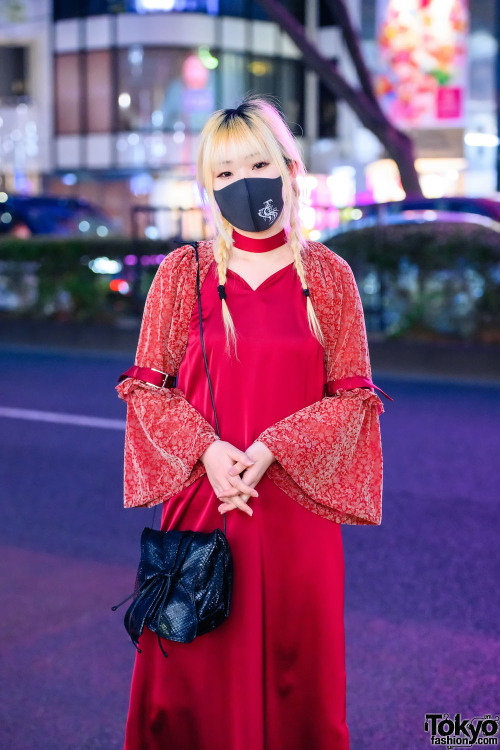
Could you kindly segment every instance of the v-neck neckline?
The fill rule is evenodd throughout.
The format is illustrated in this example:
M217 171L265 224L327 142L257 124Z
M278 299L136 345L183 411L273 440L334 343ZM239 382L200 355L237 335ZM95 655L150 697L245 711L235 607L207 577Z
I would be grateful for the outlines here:
M275 272L262 281L255 289L239 274L230 268L226 269L226 273L231 273L242 281L252 292L256 292L260 290L263 285L278 274L284 271L294 265L294 260L288 264Z

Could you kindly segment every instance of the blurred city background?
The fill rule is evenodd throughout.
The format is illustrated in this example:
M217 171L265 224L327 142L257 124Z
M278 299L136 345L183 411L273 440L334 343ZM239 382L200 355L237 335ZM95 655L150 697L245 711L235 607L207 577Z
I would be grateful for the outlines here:
M302 216L308 237L325 243L351 262L362 297L371 339L450 340L500 344L499 302L500 190L498 134L498 9L492 0L351 0L346 7L337 0L261 0L77 0L3 0L0 10L0 329L21 336L20 320L45 321L105 324L135 332L152 277L164 254L181 241L211 237L211 226L202 210L194 172L198 135L209 114L218 108L237 106L242 95L249 92L275 96L303 148L308 174L302 181Z
M469 718L499 713L498 575L498 429L500 409L500 2L494 0L0 0L0 453L0 546L5 569L0 594L3 696L0 712L0 747L33 750L121 748L133 656L121 619L109 609L132 589L139 552L139 531L152 520L152 511L122 509L122 465L125 411L113 388L119 375L133 363L144 302L158 264L175 246L213 233L194 179L198 136L208 116L217 108L236 107L244 93L274 96L302 147L308 172L302 183L301 213L307 238L320 241L346 259L354 271L364 308L374 381L396 400L383 402L384 508L381 528L345 527L348 712L352 750L413 750L430 746L423 720L426 712L443 711Z

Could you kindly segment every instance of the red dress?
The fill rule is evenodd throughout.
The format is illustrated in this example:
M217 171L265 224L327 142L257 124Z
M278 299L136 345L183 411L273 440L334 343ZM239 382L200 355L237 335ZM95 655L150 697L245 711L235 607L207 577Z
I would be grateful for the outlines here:
M162 656L155 634L146 628L140 640L133 673L124 750L349 750L349 735L346 719L346 688L344 618L344 560L340 525L307 510L264 476L256 486L259 497L250 499L253 517L237 509L226 512L227 534L234 562L234 583L230 614L221 626L189 643L163 642L169 658ZM272 274L255 290L233 270L227 272L226 293L237 336L239 362L225 353L225 335L214 260L201 287L204 340L221 437L244 451L265 428L321 398L326 377L322 347L310 331L306 311L306 299L292 263ZM209 531L224 525L217 498L205 474L163 504L162 529ZM177 384L189 402L216 428L201 346L198 306L194 305L187 348L179 369Z

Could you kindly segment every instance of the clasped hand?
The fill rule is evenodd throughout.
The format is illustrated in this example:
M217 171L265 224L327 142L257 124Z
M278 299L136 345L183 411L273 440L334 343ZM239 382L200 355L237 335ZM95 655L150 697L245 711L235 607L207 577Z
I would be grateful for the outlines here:
M250 445L246 451L241 451L229 442L221 440L216 440L210 444L201 457L203 463L206 469L207 475L217 497L224 500L217 510L223 514L228 511L238 508L251 516L254 512L247 504L250 497L258 497L259 493L255 490L255 486L275 459L271 451L262 442L257 441Z

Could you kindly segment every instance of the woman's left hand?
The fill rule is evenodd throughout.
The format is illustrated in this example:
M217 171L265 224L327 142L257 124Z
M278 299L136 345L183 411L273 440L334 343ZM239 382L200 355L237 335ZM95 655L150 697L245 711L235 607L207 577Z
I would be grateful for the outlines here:
M236 462L228 472L228 478L231 483L231 477L237 477L242 471L245 483L254 488L260 480L269 466L274 462L275 458L272 452L261 441L255 441L249 448L245 450L246 455L256 462L250 467L245 467L241 462ZM222 499L225 497L239 495L246 502L253 496L242 493L235 487L232 489L223 490L218 497ZM222 514L237 507L233 504L228 502L223 502L218 507L219 512Z

